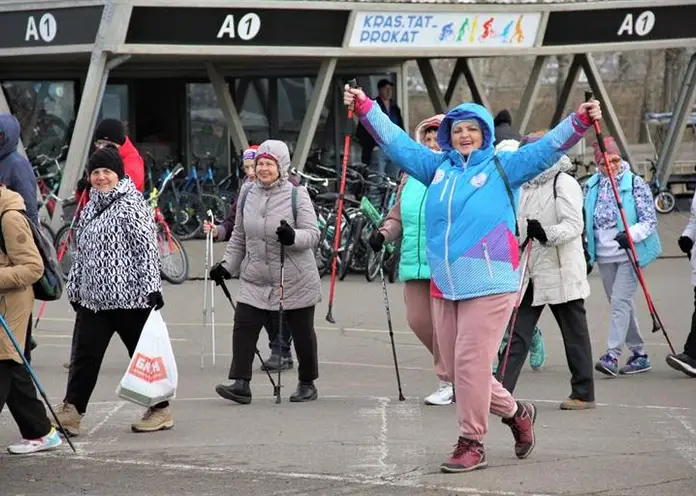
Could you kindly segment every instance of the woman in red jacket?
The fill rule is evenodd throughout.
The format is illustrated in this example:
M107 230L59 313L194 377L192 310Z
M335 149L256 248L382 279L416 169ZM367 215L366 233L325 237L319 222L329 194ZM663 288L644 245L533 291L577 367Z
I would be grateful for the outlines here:
M129 177L136 187L136 189L142 193L144 192L145 178L144 162L143 159L126 134L124 126L120 120L114 119L104 119L98 125L95 132L95 144L97 148L102 148L108 144L115 146L118 150L124 165L125 174Z

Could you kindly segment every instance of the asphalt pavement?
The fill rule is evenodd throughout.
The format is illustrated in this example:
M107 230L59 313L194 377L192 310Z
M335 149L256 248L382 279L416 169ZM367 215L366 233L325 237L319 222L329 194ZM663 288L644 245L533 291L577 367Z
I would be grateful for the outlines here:
M653 366L649 373L612 379L596 374L597 410L571 412L559 411L558 404L569 394L569 375L557 328L548 310L541 319L549 360L539 372L524 368L516 396L534 401L539 408L536 449L528 460L515 459L511 431L492 416L486 443L489 468L468 474L450 475L439 473L439 464L447 458L458 435L455 406L424 406L423 399L437 387L430 357L406 326L401 284L388 285L405 401L399 402L380 283L355 275L338 284L334 312L338 325L325 322L328 279L323 280L325 298L316 313L320 360L319 401L307 404L289 404L288 397L296 385L296 370L283 373L282 404L275 404L268 379L255 363L252 404L243 406L218 398L214 386L226 380L230 359L232 310L219 290L215 294L216 364L211 363L211 328L202 326L203 282L193 280L179 286L166 285L164 314L173 342L180 377L177 399L171 403L176 426L170 431L147 434L131 434L130 423L141 414L142 408L119 399L114 392L127 364L127 353L117 337L113 340L88 411L83 420L82 435L74 439L79 454L71 454L66 444L56 452L22 457L0 454L0 495L349 495L438 495L455 494L501 496L561 495L664 496L696 494L696 383L669 368L663 360L668 351L662 334L650 334L650 320L642 294L635 297ZM684 257L656 261L646 272L655 303L676 347L681 348L689 327L693 303L690 268ZM69 354L73 314L66 301L50 304L36 334L35 369L54 404L61 403L68 372L61 366ZM598 275L593 273L587 306L595 359L605 350L609 312ZM18 431L8 411L0 413L0 445L17 441ZM269 353L264 333L258 345L265 357ZM201 369L201 342L205 348L205 364Z

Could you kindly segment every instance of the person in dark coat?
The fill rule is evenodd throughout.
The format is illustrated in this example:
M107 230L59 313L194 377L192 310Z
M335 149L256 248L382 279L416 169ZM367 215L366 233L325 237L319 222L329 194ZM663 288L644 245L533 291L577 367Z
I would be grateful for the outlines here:
M391 121L402 129L404 129L404 123L401 110L393 99L393 83L387 79L381 79L378 83L378 97L375 101L386 115L388 115ZM356 131L356 140L360 143L362 150L361 162L370 166L373 151L377 145L374 139L363 125L359 124Z
M521 139L521 135L516 129L512 127L512 117L508 109L503 109L494 117L495 139L494 147L496 146L501 142L507 140L514 140L519 142Z
M37 226L39 225L37 188L37 182L31 163L17 151L21 132L19 121L11 114L3 112L0 116L0 184L4 185L10 190L19 194L24 201L28 218ZM31 351L38 346L32 336L32 318L30 315L26 336L24 352L26 360L31 362Z

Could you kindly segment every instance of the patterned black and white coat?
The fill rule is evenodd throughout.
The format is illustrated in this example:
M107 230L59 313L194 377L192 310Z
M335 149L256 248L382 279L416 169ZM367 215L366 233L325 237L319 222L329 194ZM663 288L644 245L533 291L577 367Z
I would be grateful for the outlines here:
M93 311L120 309L149 308L147 300L149 294L162 291L160 270L161 265L153 214L143 198L127 176L112 190L106 193L91 189L89 201L80 216L76 234L77 249L66 287L69 300Z

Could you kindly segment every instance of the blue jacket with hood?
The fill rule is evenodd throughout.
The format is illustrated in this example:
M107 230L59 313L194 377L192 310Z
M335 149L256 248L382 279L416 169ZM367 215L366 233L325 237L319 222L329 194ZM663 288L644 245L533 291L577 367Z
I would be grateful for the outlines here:
M25 204L27 215L37 226L39 222L38 215L37 182L30 162L17 151L20 134L20 124L12 114L0 114L0 183L4 184L7 188L21 195Z
M456 301L497 294L516 292L519 287L519 249L515 233L515 214L502 176L498 173L494 159L494 124L491 114L479 104L466 103L456 107L447 114L438 131L438 142L442 152L436 152L414 141L374 104L360 118L361 122L374 137L379 145L396 165L428 187L425 207L427 256L431 272L431 292L433 296ZM519 201L519 187L555 164L565 152L581 139L588 128L576 114L572 114L541 139L514 152L497 152L498 157L513 192L515 204ZM483 134L483 145L466 157L451 146L450 133L452 123L472 119L478 121Z

